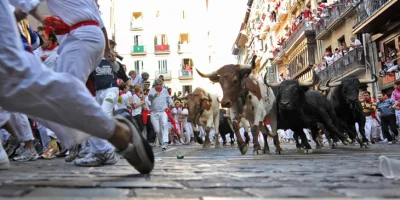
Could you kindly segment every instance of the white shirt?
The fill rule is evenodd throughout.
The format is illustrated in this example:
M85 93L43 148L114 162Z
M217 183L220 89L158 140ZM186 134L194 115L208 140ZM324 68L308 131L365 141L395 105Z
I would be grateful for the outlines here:
M97 6L94 0L46 0L48 8L50 12L53 16L59 16L67 25L71 26L84 21L95 21L100 24L100 28L104 28L104 24L102 20ZM37 7L42 0L9 0L10 4L20 9L26 13L29 13L33 8Z
M186 124L187 123L188 109L184 108L182 111L181 115L187 115L183 118L182 119L183 124Z
M350 43L353 45L357 45L355 46L361 45L363 44L359 41L361 40L355 39L354 42ZM350 51L354 49L355 48L351 47L349 49Z
M142 85L143 81L142 76L139 74L137 74L135 78L135 79L132 80L132 78L130 78L132 82L132 85Z
M132 114L132 116L134 116L138 115L142 113L142 106L140 106L138 107L133 109ZM136 95L133 95L132 98L133 104L140 104L141 99Z
M37 48L34 52L33 50L34 55L40 59L40 57L44 55L48 55L48 56L43 62L46 66L53 70L54 70L57 64L58 52L57 54L58 47L57 47L52 50L44 50L41 48Z
M145 98L145 108L149 110L150 110L151 102L150 103L149 99L147 95Z
M129 107L129 103L128 99L129 97L127 93L121 95L122 101L120 104L117 100L117 103L115 105L115 110L123 109L127 109L128 105Z

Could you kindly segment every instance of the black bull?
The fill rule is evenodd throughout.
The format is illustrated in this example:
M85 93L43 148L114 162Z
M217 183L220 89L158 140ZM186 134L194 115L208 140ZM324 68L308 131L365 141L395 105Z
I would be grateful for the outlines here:
M337 127L337 119L333 108L324 96L320 92L308 89L317 83L318 79L316 75L314 74L312 82L300 83L296 80L286 80L281 83L268 83L264 80L267 85L273 88L277 88L278 125L278 128L291 129L295 134L295 138L297 143L297 147L300 148L301 146L298 142L296 135L301 137L302 143L306 150L311 149L305 134L302 128L308 128L312 131L312 136L317 145L317 149L322 146L317 138L319 129L318 124L319 123L323 124L327 131L331 134L337 137L346 145L348 144L347 139L343 133L338 131Z
M353 76L344 78L340 81L331 83L331 79L326 83L324 87L318 87L319 90L330 90L327 96L328 100L333 106L338 119L339 127L338 127L341 132L347 132L350 138L353 142L357 139L359 142L361 147L368 147L368 140L365 134L365 125L366 121L360 101L358 100L359 92L361 84L373 83L377 81L377 77L373 75L374 79L359 79ZM355 128L355 123L358 123L359 127L359 131L362 138L362 142L358 139L358 135Z

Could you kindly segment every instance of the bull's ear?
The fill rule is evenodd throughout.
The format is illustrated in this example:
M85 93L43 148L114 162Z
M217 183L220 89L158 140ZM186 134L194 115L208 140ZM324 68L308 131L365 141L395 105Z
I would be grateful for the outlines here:
M244 69L239 69L239 73L240 77L243 77L250 74L251 72L251 68L242 68Z

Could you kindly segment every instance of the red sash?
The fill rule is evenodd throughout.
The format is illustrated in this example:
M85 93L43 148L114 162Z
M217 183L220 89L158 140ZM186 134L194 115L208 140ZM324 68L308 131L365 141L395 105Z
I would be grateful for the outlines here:
M142 120L144 125L148 125L147 124L148 115L150 115L150 110L143 110L142 113Z
M171 114L171 111L168 109L165 110L165 111L173 127L174 131L178 136L179 134L178 130L176 126L176 122L173 118Z
M80 22L71 26L71 27L66 24L60 17L54 16L49 16L44 19L46 26L45 31L49 36L52 30L56 35L63 35L67 34L73 30L74 30L80 27L85 26L92 25L99 26L99 23L95 21L86 21Z

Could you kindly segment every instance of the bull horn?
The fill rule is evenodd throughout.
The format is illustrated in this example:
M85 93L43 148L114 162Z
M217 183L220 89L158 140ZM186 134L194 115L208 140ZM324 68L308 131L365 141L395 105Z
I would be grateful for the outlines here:
M187 100L188 99L188 95L187 95L183 97L176 97L177 99L181 101L182 100Z
M336 87L340 85L341 85L341 81L335 82L331 84L330 82L332 78L331 78L327 81L326 86L329 87Z
M268 83L266 79L267 75L267 73L265 73L264 76L264 84L269 87L273 88L274 87L279 87L280 85L280 83Z
M212 100L209 93L208 93L207 97L204 97L204 95L201 99L201 100L205 100L211 102L212 102Z
M313 74L312 81L310 82L300 82L299 85L301 86L310 87L316 85L318 82L318 77L315 71L313 69Z
M201 72L196 68L197 73L202 77L205 78L209 78L213 76L216 76L217 74L217 72L215 71L211 73L205 74Z
M245 64L240 64L239 67L241 69L250 69L253 67L251 65Z
M377 82L378 79L374 73L373 75L373 79L362 79L358 80L360 81L360 83L366 84L370 83L374 83Z
M322 83L322 82L321 80L318 84L317 89L321 91L327 91L330 89L327 87L321 87Z

